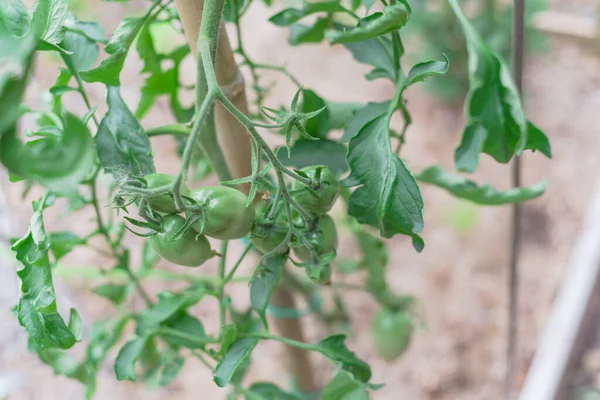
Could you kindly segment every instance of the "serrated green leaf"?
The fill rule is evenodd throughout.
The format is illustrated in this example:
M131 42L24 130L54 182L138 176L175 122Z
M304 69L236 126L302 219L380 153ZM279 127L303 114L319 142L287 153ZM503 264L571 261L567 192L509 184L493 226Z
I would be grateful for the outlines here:
M143 132L139 123L127 107L120 95L118 87L108 87L107 101L109 110L101 122L95 139L99 158L102 165L106 170L115 174L120 177L143 176L154 172L154 167L150 142L148 138Z
M237 339L228 349L213 371L214 375L214 382L220 387L224 387L228 385L237 369L240 368L248 357L258 342L259 338L250 337Z
M348 124L340 141L343 142L347 142L357 135L360 130L369 122L387 113L391 104L389 102L377 103L369 103L355 111L353 117Z
M67 231L63 232L54 232L50 233L50 242L51 250L53 254L56 262L62 258L72 250L76 246L85 244L85 240L71 232Z
M266 316L266 310L272 293L279 281L287 259L286 255L280 255L278 256L270 257L264 260L263 264L258 267L258 272L250 283L250 300L251 306L259 315L263 321L264 324L267 325Z
M319 352L329 359L337 363L340 363L341 368L351 374L358 382L368 382L371 376L371 371L369 365L363 361L359 359L346 347L345 342L346 336L339 334L327 337L316 344L314 350Z
M508 163L514 155L519 155L527 147L528 139L527 121L523 111L519 95L507 66L500 58L480 37L464 14L456 0L448 1L458 19L467 40L467 48L469 56L469 78L470 86L465 105L465 113L466 125L461 142L455 153L455 161L457 170L463 172L474 172L477 167L480 153L486 153L500 163Z
M31 29L37 37L46 42L53 45L57 45L61 42L66 31L64 24L67 16L68 8L68 0L36 0L33 7L33 12L31 25Z
M297 168L302 168L313 165L325 165L338 177L345 173L349 169L346 159L347 148L344 144L327 139L322 139L318 141L300 140L296 140L291 148L289 157L286 155L279 156L280 161L285 165Z
M140 358L145 347L149 337L145 336L146 337L135 337L127 342L120 350L115 361L114 368L117 380L129 380L133 382L137 381L137 375L135 371L135 365Z
M21 0L6 0L3 4L0 13L0 21L4 23L8 32L12 35L19 37L24 35L29 31L30 25L30 19L27 8Z
M462 177L448 173L439 166L432 166L418 173L417 179L422 182L434 185L445 189L456 197L462 198L481 205L502 205L530 200L539 197L544 193L546 186L546 181L544 180L537 184L526 187L513 188L503 191L497 191L490 185L479 186L475 183Z
M248 390L250 393L245 394L245 399L248 400L300 400L300 398L294 394L286 392L281 389L277 386L271 383L267 382L255 382Z
M92 292L98 295L106 298L112 302L117 305L122 303L126 299L128 288L127 284L106 283L93 288Z
M423 200L418 186L414 177L401 159L392 151L388 131L388 121L386 116L380 116L365 125L349 143L348 160L351 170L351 175L342 182L346 186L352 186L361 185L350 196L348 213L356 218L359 222L371 225L379 229L380 233L383 237L391 237L399 233L415 237L423 228Z
M367 17L362 19L356 27L344 31L336 30L326 30L325 37L330 44L358 42L377 37L401 28L405 25L408 20L410 11L404 3L400 2L389 6L385 6L382 13L376 13L372 14Z

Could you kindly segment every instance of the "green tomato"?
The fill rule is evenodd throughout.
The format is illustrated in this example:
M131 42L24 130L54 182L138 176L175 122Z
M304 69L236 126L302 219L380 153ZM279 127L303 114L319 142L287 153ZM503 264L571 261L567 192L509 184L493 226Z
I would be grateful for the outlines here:
M253 204L246 206L248 198L245 194L236 189L224 186L207 186L192 190L190 196L200 204L204 206L206 220L203 233L211 237L222 240L238 239L246 236L253 226L255 213ZM201 232L202 227L199 221L192 226L196 231Z
M305 188L307 187L298 181L294 181L292 188L294 190L301 190L293 195L294 200L305 210L316 216L327 213L332 208L340 192L340 186L338 181L335 176L329 168L325 166L312 166L301 169L307 176L320 182L320 186L313 190L317 195L316 197Z
M387 361L392 361L398 358L408 347L411 341L414 328L413 322L411 316L405 312L395 312L385 309L381 309L374 317L372 321L372 338L376 351L380 357Z
M185 219L178 215L169 215L164 217L162 226L163 230L150 238L149 241L152 248L163 258L172 263L184 266L193 267L199 266L215 255L208 240L204 235L198 234L194 231L190 229L179 239L173 241L174 235L185 225Z
M167 194L161 194L148 197L148 201L152 209L159 212L170 214L178 212L173 198ZM155 188L171 184L174 181L175 177L171 175L160 173L153 173L145 176L144 178L147 182L147 188ZM185 185L182 185L181 192L182 195L189 195L190 191Z
M251 241L258 250L263 253L267 253L273 250L281 244L286 239L289 229L288 221L283 212L281 212L276 217L274 222L264 222L264 212L267 206L266 203L260 202L256 212L257 219L254 224L251 231ZM276 254L282 254L288 251L287 246Z
M337 232L334 220L329 215L325 214L325 215L320 216L312 230L306 231L304 233L304 238L312 245L315 252L319 255L321 255L329 252L337 247L338 241ZM305 246L294 247L294 253L299 260L303 262L308 262L310 258L310 250Z

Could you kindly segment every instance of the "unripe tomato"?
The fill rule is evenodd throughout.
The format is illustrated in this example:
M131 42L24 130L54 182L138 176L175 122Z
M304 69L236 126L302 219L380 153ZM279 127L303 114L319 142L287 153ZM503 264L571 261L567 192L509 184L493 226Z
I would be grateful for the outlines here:
M398 358L408 347L410 343L414 327L410 314L403 312L395 312L385 309L381 309L374 317L372 321L372 338L376 351L380 357L387 361L392 361Z
M177 211L174 200L169 194L161 194L148 197L148 201L152 209L156 211L169 214L176 213ZM144 178L147 182L147 188L155 188L173 183L175 177L171 175L159 173L153 173L145 176ZM181 195L189 195L190 191L185 185L182 185L181 190Z
M207 238L203 235L199 235L195 231L190 229L179 239L173 241L174 235L185 225L185 219L178 215L169 215L164 217L162 225L163 231L156 234L149 239L151 247L163 258L172 263L184 266L193 267L199 266L215 255Z
M276 217L274 222L263 222L264 215L263 214L267 204L259 203L256 214L257 219L254 224L251 231L251 241L258 250L263 253L268 253L277 247L286 239L289 229L288 219L286 217L283 210ZM288 248L287 246L277 253L280 254L287 252Z
M255 210L252 204L246 207L248 197L243 193L236 189L224 186L207 186L192 190L190 196L204 207L206 217L203 234L222 240L238 239L244 237L251 229L254 222ZM201 233L201 223L198 222L191 226L197 231Z
M321 255L329 252L337 247L338 241L337 232L334 220L328 215L326 214L319 217L315 225L312 230L304 232L304 237L312 245L315 252L319 255ZM303 262L308 262L310 258L310 250L305 246L300 246L293 249L294 253L299 260Z
M305 210L316 216L326 213L332 208L338 196L340 189L339 183L335 176L329 168L325 166L312 166L301 169L307 176L320 182L320 186L312 190L317 193L317 198L305 188L307 187L298 181L294 181L292 188L294 190L305 189L293 195L294 200Z

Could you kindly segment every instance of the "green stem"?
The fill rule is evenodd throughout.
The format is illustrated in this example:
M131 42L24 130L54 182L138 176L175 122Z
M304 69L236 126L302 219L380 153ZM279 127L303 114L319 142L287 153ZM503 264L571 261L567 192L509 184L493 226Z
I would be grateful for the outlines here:
M226 284L232 280L234 276L235 273L245 257L252 248L253 246L252 244L248 244L240 257L232 269L229 273L224 280L224 284Z
M228 247L228 240L221 241L221 258L219 262L218 271L218 275L220 279L220 284L218 288L219 302L219 313L220 327L223 327L226 323L226 311L225 296L224 287L226 282L225 278L226 258L227 251Z
M266 333L240 333L239 336L242 337L251 337L263 339L268 340L274 340L295 347L311 351L320 351L320 348L318 346L298 341L290 339L280 336L273 335Z
M187 125L183 124L171 124L148 129L144 132L150 137L164 135L178 135L187 136L191 134L191 129Z
M173 336L186 340L202 345L220 343L220 341L218 338L208 337L199 337L191 335L179 330L164 326L160 326L158 333L162 335L166 335Z

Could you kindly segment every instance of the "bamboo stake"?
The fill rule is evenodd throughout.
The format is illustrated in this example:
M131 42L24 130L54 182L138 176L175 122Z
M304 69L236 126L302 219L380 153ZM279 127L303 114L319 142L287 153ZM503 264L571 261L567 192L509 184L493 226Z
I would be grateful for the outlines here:
M217 127L217 137L233 179L251 175L251 155L250 138L244 127L227 111L218 102L215 106L215 116ZM218 41L215 67L218 82L225 94L236 107L245 114L249 115L244 83L243 78L235 61L232 50L223 21L221 21ZM175 0L186 38L190 46L192 53L196 59L196 45L199 33L204 0ZM310 362L307 351L286 345L290 367L297 388L304 393L314 393L318 388L314 381ZM304 335L299 319L286 319L272 318L275 328L281 336L298 341L304 342ZM279 286L272 295L271 302L275 307L290 308L295 308L295 301L290 292L284 286ZM248 186L240 188L247 193Z

